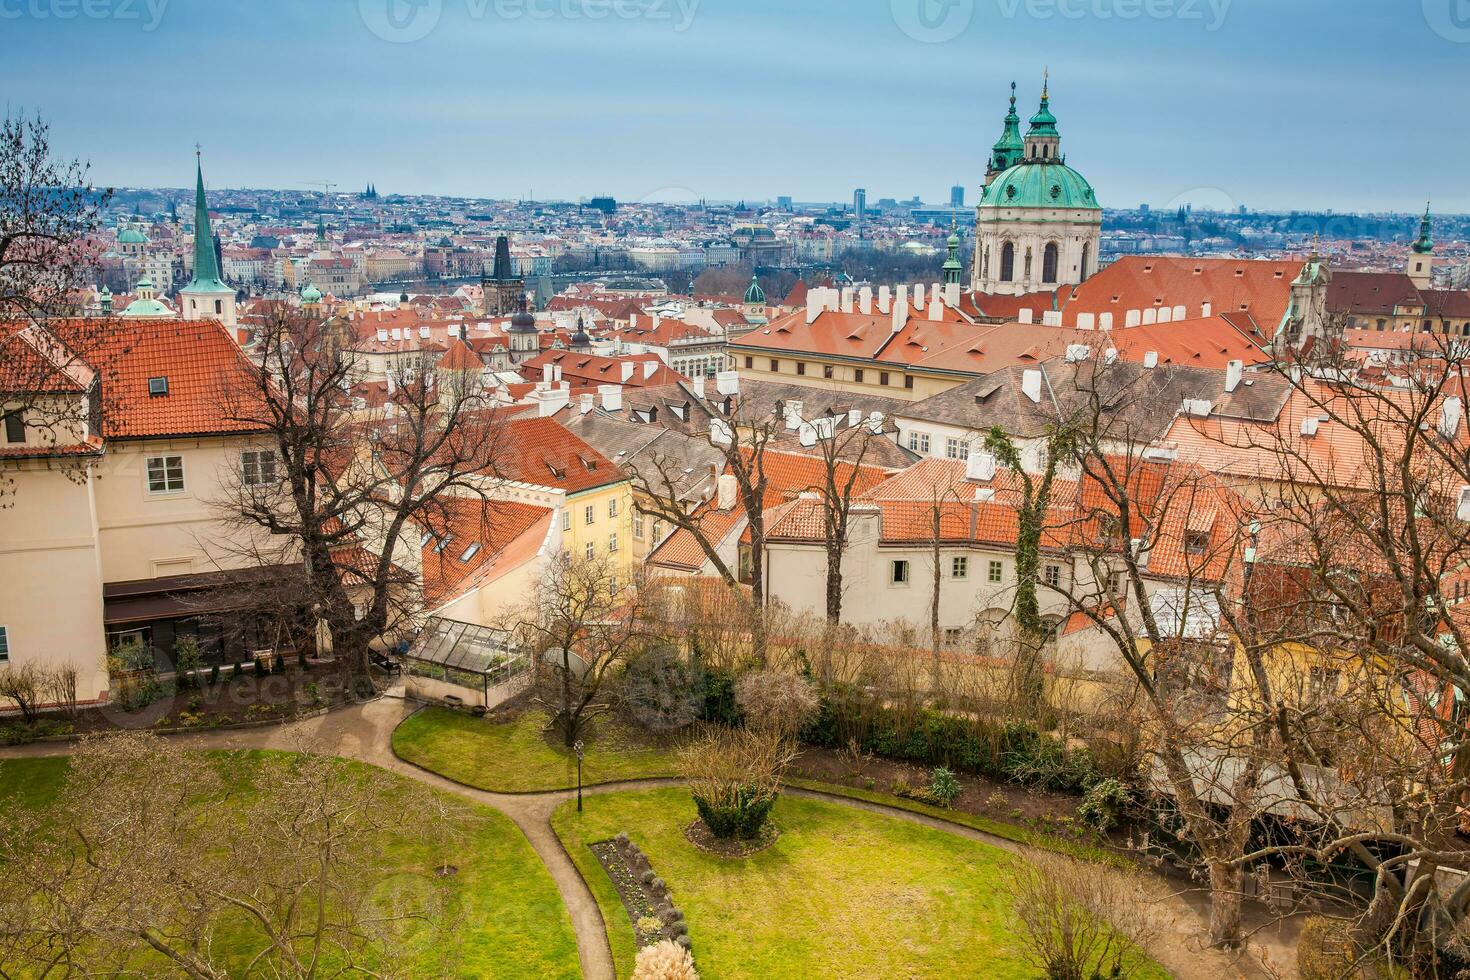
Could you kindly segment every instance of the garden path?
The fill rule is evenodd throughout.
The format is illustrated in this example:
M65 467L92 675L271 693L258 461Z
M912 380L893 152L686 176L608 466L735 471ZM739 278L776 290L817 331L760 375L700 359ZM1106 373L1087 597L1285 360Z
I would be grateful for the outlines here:
M576 932L581 970L586 980L615 980L616 974L602 915L591 892L549 823L554 809L575 796L574 790L524 794L494 793L466 786L399 759L390 746L393 731L418 705L391 697L383 697L291 724L243 730L190 733L176 736L184 745L203 750L260 749L316 751L371 764L496 809L517 824L547 868L561 894ZM1253 939L1254 955L1231 955L1201 947L1190 938L1202 934L1207 916L1207 897L1194 890L1174 897L1171 912L1179 927L1169 932L1163 947L1149 952L1176 980L1265 980L1273 975L1261 967L1259 957L1274 965L1280 976L1294 976L1294 936L1262 921ZM1026 846L924 814L804 788L788 787L782 792L864 810L923 825L1025 856L1029 850ZM0 748L0 759L64 755L72 750L69 742L52 742ZM591 795L675 784L676 779L645 779L588 787L583 792Z

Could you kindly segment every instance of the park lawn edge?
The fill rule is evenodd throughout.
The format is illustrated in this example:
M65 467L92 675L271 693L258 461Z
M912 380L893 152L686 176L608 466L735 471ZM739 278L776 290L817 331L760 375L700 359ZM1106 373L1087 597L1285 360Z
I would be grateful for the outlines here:
M1123 870L1135 870L1136 866L1123 856L1098 846L1071 841L1004 822L959 811L950 810L880 792L865 790L834 783L802 778L792 778L781 781L784 785L826 795L869 802L934 818L952 824L975 830L1015 843L1058 853L1080 860L1108 865Z
M555 835L594 897L604 923L604 930L611 952L616 978L631 977L638 950L637 940L625 906L612 880L588 844L577 840L581 835L573 832L571 825L576 819L576 800L568 800L553 810L550 822Z

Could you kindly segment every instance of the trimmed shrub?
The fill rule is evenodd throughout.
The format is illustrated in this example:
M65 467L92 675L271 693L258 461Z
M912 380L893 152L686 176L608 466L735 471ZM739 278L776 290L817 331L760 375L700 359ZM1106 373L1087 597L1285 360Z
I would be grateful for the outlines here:
M1126 787L1116 779L1104 778L1094 783L1087 789L1077 810L1077 818L1099 833L1106 833L1118 824L1131 801L1131 795Z
M738 838L747 839L756 838L768 818L775 801L775 795L764 795L758 790L747 787L739 787L728 801L709 801L697 795L693 798L700 817L715 837L722 839Z
M758 835L772 808L780 787L780 778L790 763L793 753L785 741L775 734L738 729L716 730L705 738L684 748L679 755L680 769L686 780L701 818L716 837L724 839L733 837L752 838Z

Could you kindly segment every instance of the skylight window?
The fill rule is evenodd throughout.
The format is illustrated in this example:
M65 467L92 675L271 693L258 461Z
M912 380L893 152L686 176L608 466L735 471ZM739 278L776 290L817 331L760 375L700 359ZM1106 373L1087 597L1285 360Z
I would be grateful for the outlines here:
M166 376L148 378L148 388L150 396L159 397L168 395L169 391L169 382Z
M475 541L462 553L459 560L462 562L469 562L481 549L481 543Z
M442 553L450 541L453 539L454 535L451 533L446 535L441 539L439 540L434 549L434 553Z

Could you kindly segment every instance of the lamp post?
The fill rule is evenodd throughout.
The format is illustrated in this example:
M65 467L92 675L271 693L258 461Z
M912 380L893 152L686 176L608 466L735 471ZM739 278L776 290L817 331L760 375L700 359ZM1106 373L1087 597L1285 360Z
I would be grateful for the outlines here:
M577 810L579 813L583 811L582 788L582 766L585 753L585 749L583 741L579 739L574 743L574 750L577 760Z

